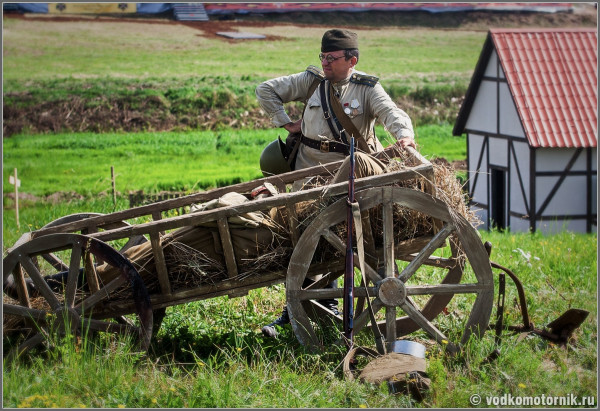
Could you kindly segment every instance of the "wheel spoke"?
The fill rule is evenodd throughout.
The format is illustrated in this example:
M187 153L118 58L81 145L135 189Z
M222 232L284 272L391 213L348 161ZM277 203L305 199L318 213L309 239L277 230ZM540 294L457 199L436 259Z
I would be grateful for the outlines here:
M341 239L330 230L326 228L323 232L323 237L332 245L339 251L345 253L346 249L346 246L342 239ZM371 267L365 263L366 276L374 283L382 280L382 277ZM360 268L359 263L359 259L357 253L354 253L354 263L355 267Z
M392 343L396 340L396 307L386 307L386 331L385 335L388 345L388 349L390 348Z
M319 289L311 289L297 290L290 290L289 295L302 301L311 300L326 299L343 298L343 288ZM363 287L354 287L354 297L367 297L367 291L370 296L374 295L376 291L376 287L371 287L367 289Z
M46 311L33 308L24 307L16 305L3 303L3 311L4 315L13 315L38 321L45 319L47 313Z
M80 314L89 310L95 305L104 299L110 297L110 293L115 290L127 281L121 275L110 282L104 287L87 298L78 304L75 308L78 314Z
M66 271L70 268L69 267L52 253L47 253L49 254L42 254L42 258L49 263L58 271Z
M479 293L479 292L493 290L493 285L480 284L476 283L469 283L467 284L448 284L430 285L408 286L406 287L407 295L428 295L451 294L456 294Z
M405 313L416 323L433 338L440 344L447 344L450 349L453 346L445 335L426 318L425 318L421 312L408 302L403 302L400 306Z
M97 292L100 288L99 282L95 266L93 260L93 254L87 251L84 258L85 264L85 277L89 288L91 293Z
M307 291L309 289L313 289L322 288L333 281L336 280L344 274L343 270L338 272L332 273L331 272L322 276L321 278L310 285L310 286L306 287Z
M130 324L121 324L113 322L83 318L82 323L83 329L88 329L98 331L116 333L139 333L140 328L134 325Z
M32 280L39 291L49 304L52 309L55 310L60 308L61 304L42 276L38 269L34 265L31 260L27 255L19 260L21 264Z
M354 332L357 333L364 327L369 323L370 319L369 308L367 307L360 315L354 318ZM376 298L371 301L371 307L374 315L378 313L384 306L383 302L378 298Z
M45 336L42 332L38 332L33 336L28 339L17 347L12 349L8 356L8 362L11 362L28 350L33 348L40 344L45 340Z
M23 271L23 268L21 264L17 264L13 270L13 278L15 282L15 285L17 289L17 293L18 299L21 304L26 307L30 307L31 305L29 293L26 284Z
M67 280L67 284L65 292L65 302L67 307L73 307L76 293L77 289L77 285L79 273L79 269L81 264L82 246L78 241L73 246L72 250L70 263L68 275Z
M431 240L406 267L402 272L399 277L402 282L406 283L423 263L424 261L428 259L435 250L441 246L454 229L453 224L447 224Z
M385 190L383 194L383 218L384 260L384 270L385 268L384 277L390 277L394 276L394 267L395 263L394 256L394 241L393 218L393 204L391 196L391 190Z

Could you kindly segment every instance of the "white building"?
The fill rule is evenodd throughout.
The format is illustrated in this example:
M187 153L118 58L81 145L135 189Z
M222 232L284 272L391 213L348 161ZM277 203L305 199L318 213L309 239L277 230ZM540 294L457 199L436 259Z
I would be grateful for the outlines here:
M514 232L529 231L555 232L563 229L578 232L597 232L597 56L597 29L491 29L488 34L453 131L453 135L467 134L468 188L472 206L488 229L492 227L507 228Z

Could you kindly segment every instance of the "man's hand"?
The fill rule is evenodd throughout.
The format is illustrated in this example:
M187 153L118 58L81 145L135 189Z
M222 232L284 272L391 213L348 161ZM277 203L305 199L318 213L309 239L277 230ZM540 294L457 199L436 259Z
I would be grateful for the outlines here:
M395 145L402 149L403 149L408 146L412 147L416 149L416 144L414 139L410 137L406 137L396 141Z
M382 151L373 154L374 157L381 160L392 158L400 157L402 152L404 152L406 147L411 147L416 149L416 145L413 138L404 138L399 140L398 140L393 144L387 147Z
M295 122L291 122L284 125L283 128L284 128L290 133L297 133L301 132L301 125L302 119L300 119Z

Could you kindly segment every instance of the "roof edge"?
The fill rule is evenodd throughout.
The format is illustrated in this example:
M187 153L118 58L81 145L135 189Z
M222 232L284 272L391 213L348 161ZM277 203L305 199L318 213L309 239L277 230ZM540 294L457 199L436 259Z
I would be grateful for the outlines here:
M465 100L461 106L452 132L453 136L459 136L464 133L464 129L478 91L488 63L494 48L490 29L488 33L483 45L481 53L475 68L465 96Z

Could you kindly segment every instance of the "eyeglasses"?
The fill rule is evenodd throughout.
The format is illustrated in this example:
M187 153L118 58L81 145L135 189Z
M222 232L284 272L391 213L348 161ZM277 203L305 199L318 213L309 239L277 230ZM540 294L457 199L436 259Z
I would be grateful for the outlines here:
M319 55L319 59L320 61L327 60L328 63L333 63L334 61L344 57L346 56L343 55L339 57L335 57L329 54L327 55L320 53Z

